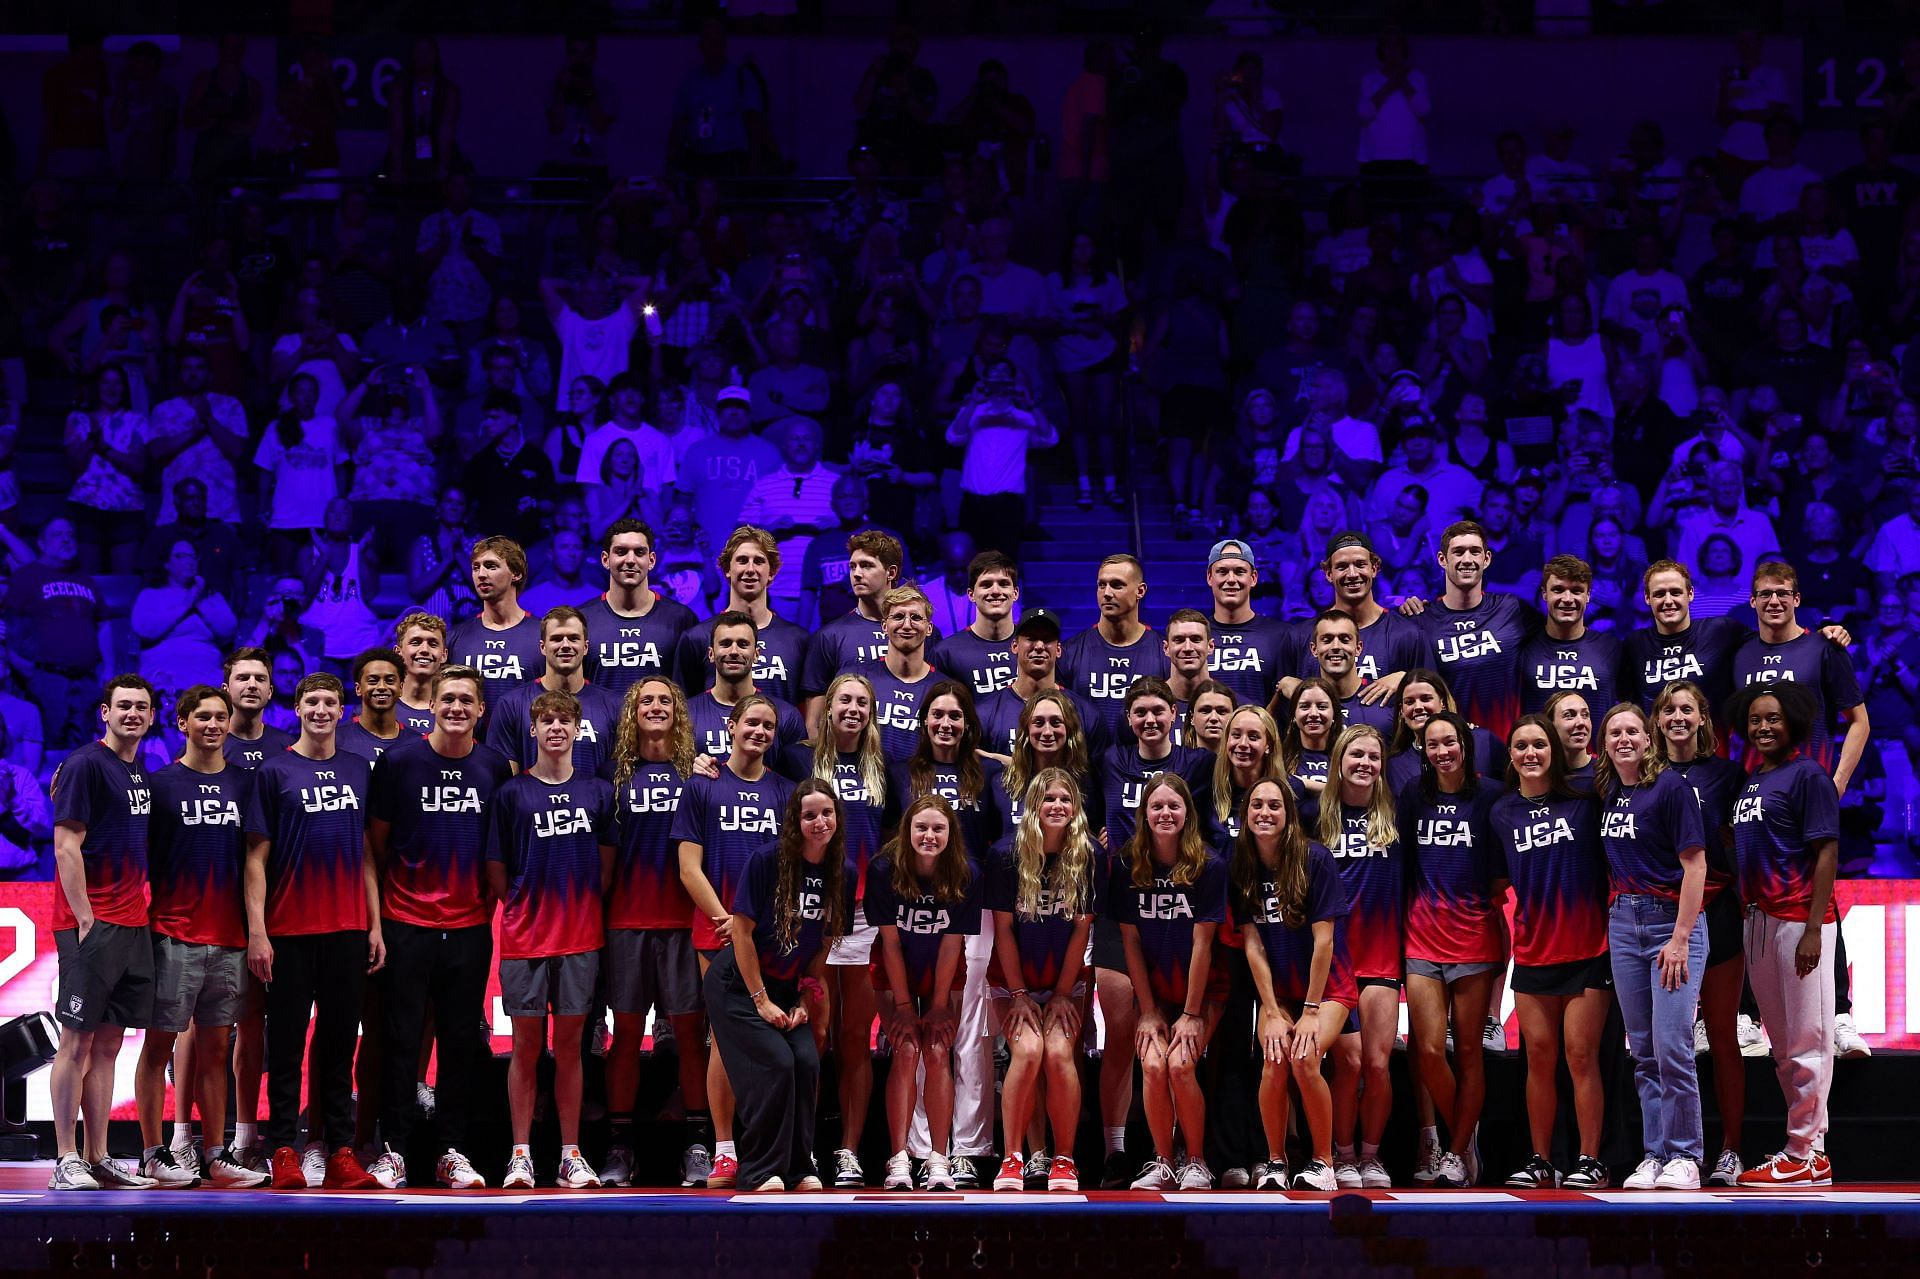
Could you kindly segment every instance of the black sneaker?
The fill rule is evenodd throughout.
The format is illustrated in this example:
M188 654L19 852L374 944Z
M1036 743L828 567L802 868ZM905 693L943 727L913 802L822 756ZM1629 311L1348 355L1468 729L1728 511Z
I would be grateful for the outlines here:
M981 1184L975 1157L959 1155L951 1158L949 1162L954 1188L958 1190L978 1190Z
M1580 1156L1575 1167L1562 1181L1563 1188L1583 1190L1604 1190L1609 1186L1610 1176L1606 1165L1593 1156Z
M1103 1190L1128 1190L1137 1174L1138 1165L1124 1149L1107 1153L1103 1162L1102 1178L1100 1185Z
M1051 1168L1052 1158L1046 1153L1036 1151L1028 1156L1025 1162L1023 1172L1023 1189L1027 1191L1046 1191Z
M1505 1187L1517 1189L1548 1189L1559 1188L1560 1175L1550 1161L1535 1153L1524 1167L1506 1180Z

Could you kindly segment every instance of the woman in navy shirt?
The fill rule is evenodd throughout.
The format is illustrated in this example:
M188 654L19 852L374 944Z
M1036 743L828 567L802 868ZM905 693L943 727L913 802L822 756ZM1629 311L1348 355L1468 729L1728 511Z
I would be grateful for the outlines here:
M1563 689L1548 699L1542 712L1552 726L1566 754L1568 783L1576 789L1592 790L1594 759L1592 752L1592 711L1584 696L1578 692Z
M1136 1190L1211 1190L1214 1178L1204 1158L1206 1103L1198 1078L1198 1065L1221 1015L1224 983L1211 964L1214 937L1225 916L1225 867L1201 838L1198 808L1188 786L1176 773L1159 773L1146 782L1140 805L1142 820L1114 866L1107 906L1121 925L1128 966L1139 1007L1133 1047L1142 1069L1142 1100L1156 1152L1132 1184ZM1189 1157L1175 1172L1174 1141L1176 1121Z
M1255 782L1246 795L1243 831L1235 841L1230 869L1232 912L1260 1002L1257 1036L1262 1064L1258 1097L1268 1159L1254 1169L1254 1189L1281 1190L1290 1187L1285 1155L1290 1081L1299 1091L1314 1158L1290 1181L1293 1188L1327 1191L1338 1189L1332 1162L1332 1100L1320 1063L1326 1050L1338 1042L1359 999L1344 935L1346 901L1336 865L1324 845L1310 840L1298 818L1291 789L1276 778Z
M996 1190L1021 1190L1028 1176L1045 1174L1047 1190L1078 1190L1078 1175L1072 1152L1080 1108L1079 1050L1087 972L1084 962L1095 907L1096 850L1076 782L1065 770L1043 769L1030 783L1021 821L1012 840L994 849L986 869L985 906L993 912L994 960L989 975L992 1024L1006 1034L1011 1060L1000 1092L1006 1156L992 1186ZM1036 1106L1043 1103L1052 1128L1054 1155L1050 1160L1036 1148L1031 1160L1023 1156Z
M1649 720L1638 704L1622 703L1609 710L1601 725L1602 754L1596 767L1596 785L1602 804L1602 838L1613 896L1608 935L1615 985L1635 1065L1635 1080L1642 1113L1644 1158L1623 1184L1623 1189L1698 1189L1703 1142L1692 1028L1708 947L1701 905L1706 866L1700 805L1690 785L1666 767L1653 749Z
M740 1183L758 1190L820 1190L812 1153L821 1044L831 1015L822 981L829 945L849 932L854 910L851 875L846 864L841 805L830 783L810 778L799 783L786 807L782 836L753 853L736 885L730 919L730 945L721 950L705 974L704 995L714 1042L735 1087L735 1135ZM818 1023L809 1015L809 996L817 1009Z
M979 933L983 882L978 865L969 856L951 805L938 794L924 794L907 805L898 833L871 867L863 914L879 931L873 975L893 1056L887 1089L887 1110L892 1147L883 1184L887 1189L912 1189L908 1138L917 1102L925 1106L930 1147L919 1188L934 1191L956 1189L948 1153L955 1108L954 1048L961 990L967 980L966 939ZM924 1087L916 1082L924 1065Z
M1315 676L1302 680L1294 690L1281 749L1282 763L1296 797L1300 822L1309 828L1317 825L1320 801L1327 783L1330 747L1345 725L1338 691L1325 677Z
M1672 681L1654 700L1655 750L1666 762L1667 768L1691 784L1701 807L1707 866L1703 892L1703 913L1707 922L1708 950L1701 986L1699 1019L1704 1025L1723 1146L1708 1177L1709 1184L1732 1186L1745 1167L1741 1159L1746 1079L1738 1032L1740 1007L1746 985L1741 901L1734 885L1731 826L1734 802L1747 777L1739 765L1719 755L1719 743L1711 709L1701 688L1689 681Z

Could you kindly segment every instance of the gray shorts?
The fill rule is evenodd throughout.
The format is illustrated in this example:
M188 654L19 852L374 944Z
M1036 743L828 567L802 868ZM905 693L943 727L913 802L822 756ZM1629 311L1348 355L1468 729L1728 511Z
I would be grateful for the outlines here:
M592 1011L601 952L593 952L533 959L503 959L500 964L500 977L504 1010L511 1017L586 1016Z
M55 932L58 971L56 1017L61 1025L86 1034L104 1025L143 1030L151 1024L154 998L153 950L147 928L120 925L96 920L83 942L74 928Z
M247 978L245 949L184 942L157 932L153 937L154 995L153 1029L178 1034L188 1029L189 1024L205 1026L230 1026L238 1020Z
M699 1013L705 1007L689 929L609 929L604 953L607 1003L615 1014L644 1016L651 1010L669 1017Z
M1406 958L1405 963L1405 973L1408 978L1417 976L1437 980L1448 986L1460 979L1494 971L1502 965L1491 962L1439 963L1422 959Z

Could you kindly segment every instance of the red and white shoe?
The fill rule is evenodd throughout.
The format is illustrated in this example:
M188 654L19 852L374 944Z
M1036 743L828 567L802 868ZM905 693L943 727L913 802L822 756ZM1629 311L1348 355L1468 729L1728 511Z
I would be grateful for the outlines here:
M1078 1192L1079 1182L1076 1163L1071 1155L1057 1154L1053 1158L1048 1172L1047 1187L1049 1191Z
M1022 1156L1016 1153L1009 1153L1003 1160L998 1172L994 1178L992 1185L993 1191L1021 1191L1024 1187L1025 1164Z
M737 1186L738 1171L737 1158L732 1155L719 1155L713 1158L711 1170L705 1181L705 1188L710 1189L731 1189Z
M1759 1188L1811 1186L1813 1182L1811 1161L1791 1156L1783 1150L1761 1164L1749 1169L1737 1178L1735 1184L1740 1187Z
M1809 1161L1810 1183L1815 1186L1830 1186L1834 1183L1831 1162L1826 1152L1816 1150L1811 1155Z

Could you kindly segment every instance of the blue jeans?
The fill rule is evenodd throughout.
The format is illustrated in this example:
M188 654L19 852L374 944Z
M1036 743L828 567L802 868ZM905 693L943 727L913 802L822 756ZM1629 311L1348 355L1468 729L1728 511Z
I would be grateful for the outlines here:
M1635 1065L1635 1082L1642 1115L1644 1154L1664 1161L1681 1158L1699 1161L1704 1156L1701 1112L1694 1049L1693 1029L1708 946L1704 913L1697 917L1690 936L1687 981L1679 989L1669 991L1661 984L1658 955L1674 934L1678 902L1646 895L1622 895L1612 904L1609 923L1609 945L1616 992Z

